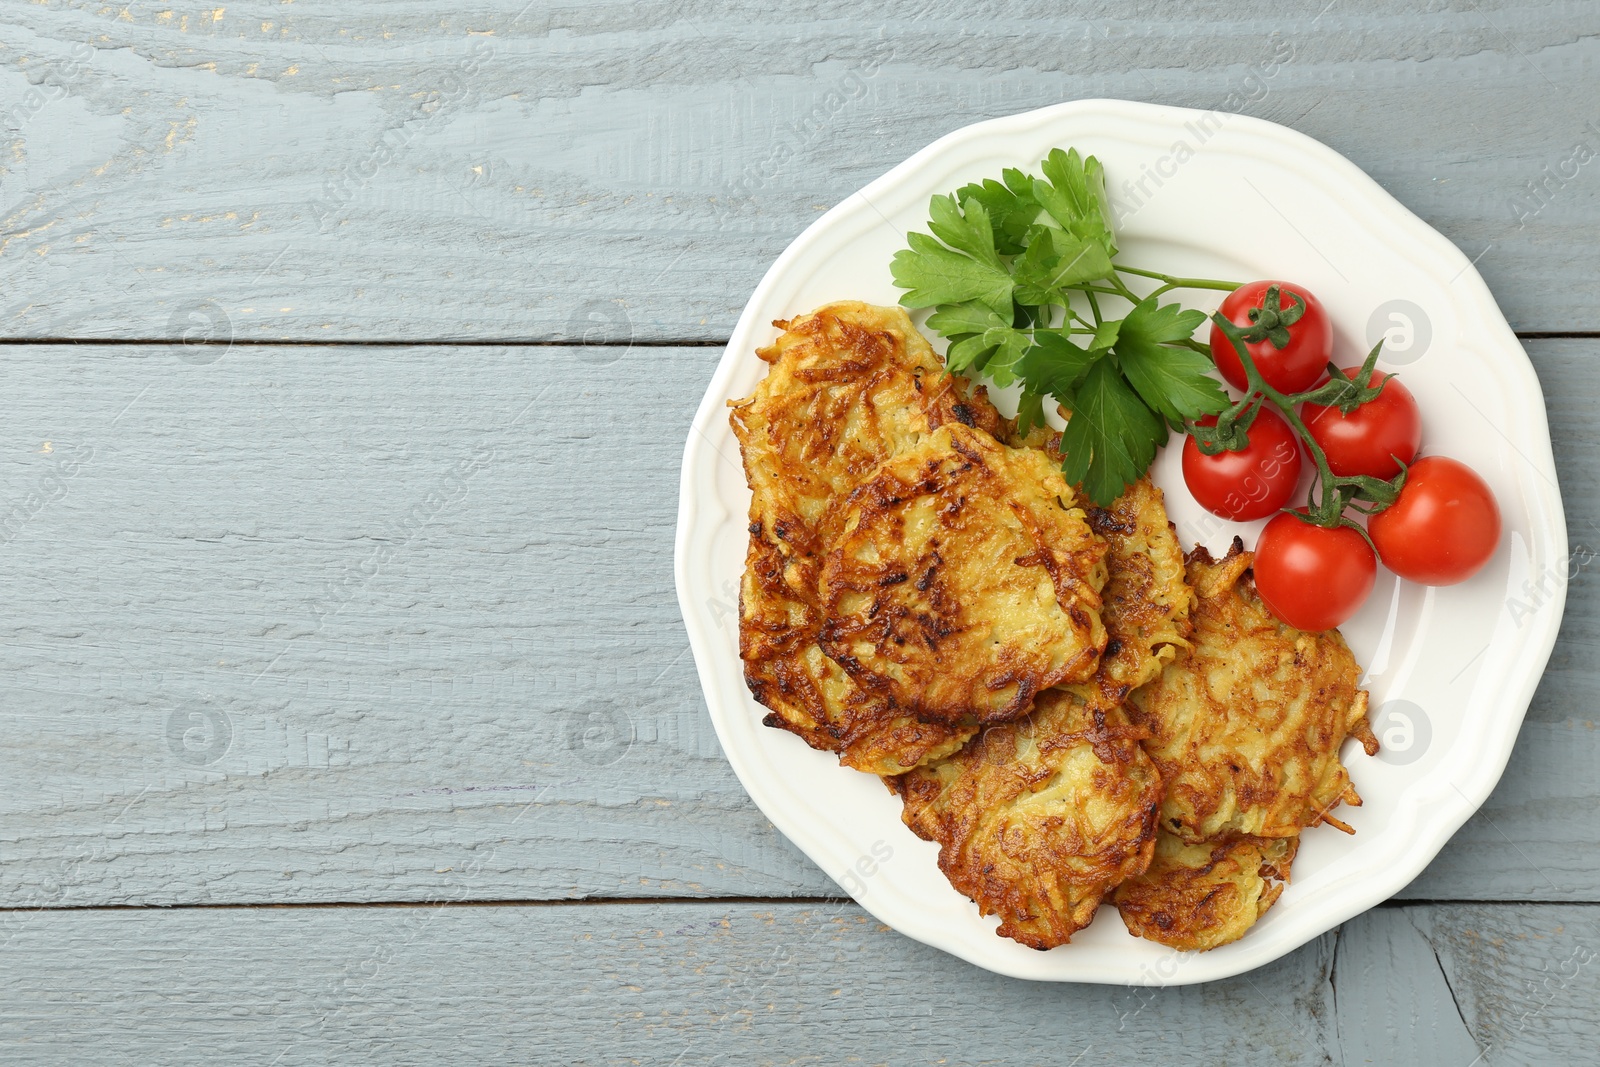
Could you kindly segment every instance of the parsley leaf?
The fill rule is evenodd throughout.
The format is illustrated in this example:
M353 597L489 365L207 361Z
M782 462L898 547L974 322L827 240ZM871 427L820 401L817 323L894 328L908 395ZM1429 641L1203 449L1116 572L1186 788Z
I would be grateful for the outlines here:
M1019 399L1017 421L1018 431L1026 436L1034 427L1046 425L1043 409L1043 396L1025 388Z
M1089 369L1103 353L1092 353L1081 348L1060 332L1051 330L1038 330L1033 337L1034 346L1024 353L1016 368L1016 375L1028 383L1029 391L1052 396L1059 402L1070 405L1074 391Z
M929 228L933 235L952 248L965 253L984 264L996 268L1003 268L995 243L993 227L982 204L976 200L969 199L959 205L954 196L934 196L930 202L930 219Z
M981 373L993 348L984 344L982 334L973 335L969 334L951 338L945 357L946 369L952 373L963 373L974 370Z
M1004 267L980 262L961 252L949 249L930 236L914 232L908 236L909 248L896 253L891 263L891 273L896 285L909 290L901 299L901 303L912 308L977 300L998 313L1010 313L1014 285L1009 271Z
M929 201L929 233L912 233L890 264L905 307L934 307L926 325L947 340L946 370L984 377L1000 387L1021 382L1018 423L1023 432L1043 423L1046 396L1074 412L1062 439L1065 473L1096 504L1107 505L1144 472L1172 427L1227 407L1228 396L1211 374L1211 363L1190 338L1206 316L1135 294L1118 270L1103 168L1096 158L1057 148L1041 162L1042 178L1014 168ZM1106 314L1102 300L1132 304L1121 319ZM1178 285L1181 281L1156 272L1133 271L1138 275Z
M1091 351L1100 351L1111 348L1117 340L1124 320L1105 320L1097 326L1089 347Z
M1096 158L1082 159L1074 148L1066 153L1056 147L1040 165L1046 178L1033 182L1034 196L1049 215L1065 229L1076 236L1101 243L1109 257L1117 250L1107 218L1103 168Z
M1007 322L985 305L973 302L959 304L941 304L927 320L927 326L945 337L968 334L982 333L995 326L1006 326Z
M1167 427L1127 384L1111 359L1102 359L1092 364L1075 393L1071 412L1060 443L1064 456L1063 473L1068 482L1080 484L1088 499L1101 506L1108 505L1149 468L1158 447L1167 440Z
M1002 387L1011 385L1017 378L1015 371L1016 366L1030 345L1030 335L1023 331L1010 328L994 328L984 334L984 343L993 346L993 351L986 364L986 372L996 385Z
M1208 320L1206 314L1197 310L1184 310L1178 303L1159 305L1154 297L1137 304L1122 321L1120 336L1125 339L1135 335L1143 342L1151 343L1176 342L1188 340L1199 326Z
M985 305L970 302L964 304L942 305L928 318L928 326L951 341L945 356L947 369L956 372L972 369L981 370L999 386L1009 385L1016 378L1011 370L1031 343L1031 336L1027 331L1013 327Z
M984 207L993 225L997 251L1004 255L1018 255L1024 251L1024 235L1037 219L1041 209L1033 194L1032 179L1016 168L1006 168L1003 173L1004 184L991 179L962 187L954 194L961 203L974 199Z
M1016 281L1015 297L1020 302L1031 305L1066 304L1066 298L1058 291L1064 288L1105 278L1112 273L1113 265L1103 245L1096 241L1089 241L1065 235L1056 238L1048 227L1038 227L1039 231L1022 255L1015 259L1012 266Z
M1209 358L1189 348L1169 347L1165 342L1186 341L1206 318L1202 311L1182 309L1178 304L1158 305L1153 297L1135 306L1122 321L1113 347L1127 380L1152 409L1161 415L1174 429L1180 429L1184 420L1221 412L1231 402L1219 383L1208 374L1213 365Z

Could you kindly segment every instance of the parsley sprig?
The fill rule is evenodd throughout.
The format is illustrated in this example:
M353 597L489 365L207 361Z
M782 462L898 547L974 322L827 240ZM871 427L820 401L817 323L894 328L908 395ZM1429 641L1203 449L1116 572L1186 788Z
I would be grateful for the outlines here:
M1184 432L1186 422L1225 411L1232 402L1214 376L1208 348L1192 338L1207 315L1159 299L1175 288L1234 290L1238 283L1175 276L1119 264L1100 161L1056 148L1041 163L1042 177L1007 167L999 181L988 179L930 199L928 233L912 233L890 266L895 284L906 290L900 303L912 308L934 307L926 325L948 340L947 370L986 378L999 387L1021 382L1019 420L1024 431L1043 422L1043 400L1050 397L1072 413L1061 441L1064 476L1098 505L1107 506L1147 469L1170 431ZM1137 295L1125 277L1163 283L1145 296ZM1119 318L1107 314L1127 304Z

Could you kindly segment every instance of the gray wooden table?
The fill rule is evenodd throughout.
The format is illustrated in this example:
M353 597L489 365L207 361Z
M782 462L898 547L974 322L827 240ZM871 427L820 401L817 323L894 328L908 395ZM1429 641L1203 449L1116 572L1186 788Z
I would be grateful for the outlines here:
M820 212L932 139L966 123L1070 98L1105 96L1241 110L1303 130L1347 155L1476 259L1544 382L1573 545L1599 548L1600 166L1575 149L1600 150L1600 7L1505 0L1133 3L942 3L754 5L594 1L93 3L49 0L0 7L0 508L0 722L0 1060L19 1063L1046 1063L1593 1063L1600 1059L1600 735L1595 722L1600 585L1586 570L1571 578L1565 627L1502 784L1484 809L1401 896L1259 972L1203 987L1160 990L1034 985L997 978L904 938L869 918L761 818L733 776L710 729L674 600L671 555L680 444L733 320L769 261ZM1287 42L1293 55L1266 79L1254 73Z

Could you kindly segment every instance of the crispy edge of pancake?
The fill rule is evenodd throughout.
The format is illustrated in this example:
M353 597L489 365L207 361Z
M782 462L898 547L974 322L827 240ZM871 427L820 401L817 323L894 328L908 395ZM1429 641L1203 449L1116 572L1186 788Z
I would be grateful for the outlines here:
M1020 721L989 727L955 755L886 781L903 800L903 821L916 835L939 845L938 865L953 887L977 903L981 914L1001 917L997 933L1040 951L1064 944L1089 923L1111 887L1147 868L1154 848L1161 789L1160 778L1138 743L1142 734L1117 707L1094 706L1061 689L1040 695L1032 713Z
M784 332L771 344L757 349L757 357L770 364L779 365L792 350L821 343L820 362L797 361L792 369L798 376L811 380L831 377L827 365L837 362L837 340L848 338L846 363L861 359L857 330L884 335L897 363L941 375L934 388L924 399L939 414L935 425L954 420L1000 439L1012 426L987 398L987 388L962 376L944 373L944 363L903 307L846 300L832 302L788 320L774 320L772 325Z
M1069 486L1042 452L1008 448L981 431L949 423L925 438L918 447L887 462L851 494L846 508L835 513L822 538L829 550L822 569L818 600L825 617L819 643L863 688L884 689L894 702L926 722L1005 721L1026 713L1038 693L1065 682L1082 681L1094 672L1107 637L1100 615L1100 590L1106 582L1105 544L1090 528Z
M745 681L754 698L769 709L762 724L791 732L816 749L837 753L842 764L869 774L898 774L959 749L978 729L976 724L947 725L923 723L894 709L885 697L862 690L821 649L816 640L819 620L816 609L791 595L783 574L785 558L773 542L753 530L740 595L740 653L745 665Z
M1130 933L1180 950L1197 951L1213 949L1240 939L1277 900L1290 876L1290 869L1298 844L1298 837L1260 838L1246 835L1193 844L1163 830L1157 839L1154 857L1146 871L1123 882L1113 893L1113 900Z
M885 696L860 688L815 643L820 623L815 593L817 567L810 516L820 521L839 489L943 423L953 421L993 433L1003 432L1003 422L982 387L943 373L942 363L902 309L848 301L830 304L776 325L784 333L757 353L771 368L750 398L730 402L730 421L739 440L751 496L749 549L740 595L740 650L749 691L770 710L763 724L794 733L812 747L836 753L844 764L868 773L895 774L958 749L976 730L976 724L930 724L894 709ZM869 427L848 462L830 467L838 426L809 417L808 400L825 403L838 421ZM788 447L831 455L822 465L789 463Z
M1198 596L1190 654L1167 665L1158 679L1131 694L1129 714L1151 733L1144 745L1167 782L1161 826L1194 843L1236 834L1290 838L1305 828L1325 822L1350 832L1349 827L1328 813L1340 802L1358 806L1361 801L1338 754L1345 737L1356 736L1369 754L1377 754L1377 741L1366 720L1367 694L1357 686L1360 670L1338 630L1310 634L1287 626L1269 613L1247 575L1253 558L1238 538L1221 561L1199 546L1187 558L1188 579ZM1267 720L1260 693L1263 684L1293 706L1275 721ZM1264 662L1274 665L1266 679L1256 667ZM1281 735L1258 743L1267 730Z

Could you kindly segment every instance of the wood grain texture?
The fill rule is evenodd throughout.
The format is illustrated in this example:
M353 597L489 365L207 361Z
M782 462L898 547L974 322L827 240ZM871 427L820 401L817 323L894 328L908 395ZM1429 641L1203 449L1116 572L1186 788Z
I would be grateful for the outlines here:
M0 904L15 906L736 895L838 895L840 890L776 833L745 796L712 735L676 605L671 564L680 442L720 352L707 348L184 348L84 345L11 348L0 412L0 554L9 600L0 639L0 723L13 744L0 778ZM1563 635L1501 787L1406 895L1438 899L1600 900L1600 834L1594 823L1600 744L1592 709L1600 588L1590 567L1572 581ZM1528 344L1548 394L1575 547L1600 516L1593 484L1600 454L1591 416L1600 341L1546 340ZM626 436L612 429L621 415L642 416Z
M761 819L726 766L706 717L672 586L671 547L682 436L718 353L711 349L233 349L211 365L193 366L163 347L15 350L0 440L0 499L15 502L3 559L12 596L0 657L7 734L29 742L4 770L2 898L59 902L430 898L459 884L450 872L483 860L474 897L819 892L829 884ZM642 432L616 433L623 417Z
M831 907L702 903L586 906L39 912L0 950L10 976L0 1046L8 1065L84 1062L119 1064L308 1063L771 1064L1118 1065L1132 1063L1321 1064L1396 1063L1464 1067L1471 1063L1589 1063L1595 1037L1600 921L1593 906L1568 905L1424 906L1379 909L1253 973L1206 985L1161 989L1026 983L998 977L899 936L847 904Z
M0 410L0 721L9 745L0 769L0 1057L7 1065L82 1063L1062 1064L1584 1063L1594 1061L1600 909L1599 780L1599 586L1588 560L1572 576L1562 635L1500 788L1403 898L1559 902L1383 906L1254 974L1197 988L1149 990L1019 984L965 965L873 922L824 877L755 811L717 747L681 629L670 567L680 444L719 351L661 343L723 339L766 266L819 213L934 138L967 123L1068 99L1107 96L1245 112L1293 126L1343 152L1472 257L1520 331L1600 331L1600 167L1575 153L1600 147L1600 7L1579 3L1200 0L1186 5L898 0L864 17L859 5L635 2L134 3L39 2L0 9L0 337L224 342L212 345L8 346ZM1597 339L1528 343L1546 389L1575 558L1600 553ZM342 902L401 905L98 910L97 905ZM231 347L230 341L401 341L394 347ZM406 342L510 340L591 346L450 347ZM1265 79L1258 64L1288 45L1293 58Z
M769 262L819 213L937 137L967 123L1073 98L1107 96L1245 112L1299 128L1347 155L1477 261L1513 325L1524 331L1600 330L1600 178L1574 152L1600 149L1600 9L1591 4L1472 0L1405 6L1382 0L1292 4L1211 0L1186 5L900 0L864 19L857 6L826 0L774 13L761 3L602 2L568 6L485 0L440 9L421 0L323 9L265 1L87 6L59 0L0 11L0 325L2 337L332 339L722 339ZM1264 79L1258 68L1286 42L1293 58ZM1513 202L1543 181L1543 199Z
M1432 908L1378 908L1344 924L1337 933L1333 981L1337 1003L1338 1041L1343 1063L1404 1064L1429 1062L1461 1065L1472 1064L1481 1053L1467 1019L1460 1012L1448 973L1431 941L1418 929L1418 918L1431 916ZM1525 918L1525 913L1509 909L1495 918ZM1449 909L1447 915L1458 918L1460 909Z

